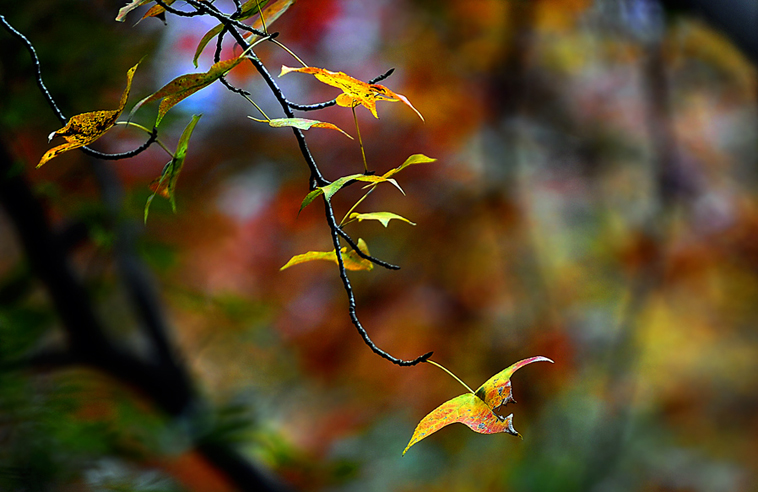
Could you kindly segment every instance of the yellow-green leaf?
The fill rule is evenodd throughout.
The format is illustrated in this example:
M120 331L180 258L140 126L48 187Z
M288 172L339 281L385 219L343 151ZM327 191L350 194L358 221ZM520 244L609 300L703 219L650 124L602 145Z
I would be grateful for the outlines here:
M158 115L155 125L158 126L165 115L174 105L198 91L206 87L221 77L225 75L245 59L244 55L239 57L219 62L211 66L207 72L201 73L186 74L176 78L151 95L138 102L132 110L132 114L138 110L142 105L156 100L161 99Z
M135 0L120 9L118 14L115 20L121 22L125 21L125 16L134 9L151 2L155 0Z
M283 66L279 77L291 72L300 72L314 75L318 80L328 85L341 89L343 93L336 98L337 104L344 107L354 107L358 105L363 105L377 118L376 101L387 101L392 102L401 101L415 112L423 121L423 117L409 101L405 96L394 92L384 86L376 84L369 84L349 76L342 72L333 72L320 68L312 67L294 68Z
M281 271L298 264L316 260L324 260L338 263L336 252L333 250L328 252L324 252L312 251L292 257L280 270ZM346 247L342 247L341 250L344 265L347 270L367 270L369 271L373 269L373 263L361 257L352 249L348 252ZM359 239L357 245L360 250L367 255L371 255L364 239Z
M434 162L438 159L428 157L422 154L415 154L407 158L405 162L396 168L393 169L384 174L383 177L388 178L399 172L405 168L411 165Z
M64 127L50 134L49 141L58 136L63 136L66 142L47 151L43 156L36 167L40 167L48 161L64 152L91 144L98 139L114 126L118 118L121 114L126 104L132 83L133 76L139 64L139 62L127 71L127 85L121 97L118 108L114 110L106 110L83 113L70 118Z
M365 220L376 220L386 227L388 227L390 220L395 219L401 220L415 226L416 224L405 218L396 214L388 212L375 212L371 213L353 213L350 215L350 219L357 219L359 222Z
M515 363L487 380L483 385L479 387L475 393L482 400L492 409L497 409L501 406L511 402L515 402L512 395L512 388L510 380L514 372L528 364L540 361L553 362L552 360L542 356L534 356Z
M417 426L410 441L404 450L403 455L407 452L410 447L442 428L453 423L460 423L464 424L474 431L481 434L506 433L514 435L520 435L512 426L512 414L503 418L494 413L481 399L470 393L465 393L442 404L423 418Z
M315 120L300 118L282 118L278 119L272 119L267 122L272 127L294 127L303 130L307 130L313 127L333 129L340 132L352 140L354 138L335 125L330 123Z
M144 215L144 220L146 224L150 205L156 194L162 196L170 201L173 211L176 212L175 195L176 182L183 167L186 156L189 140L196 125L202 114L197 115L193 115L192 119L183 132L180 138L172 160L168 162L164 168L160 177L151 183L150 188L153 192L148 198L145 206Z
M306 195L300 207L300 211L312 202L312 201L323 193L328 201L344 186L352 180L373 183L369 186L375 185L381 182L390 182L403 193L402 189L394 179L389 179L382 176L359 174L344 176L325 186L316 188Z

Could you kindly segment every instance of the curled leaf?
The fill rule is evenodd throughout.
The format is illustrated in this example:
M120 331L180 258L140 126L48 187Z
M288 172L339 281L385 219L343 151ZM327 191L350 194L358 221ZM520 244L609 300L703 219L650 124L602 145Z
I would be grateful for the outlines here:
M120 9L118 14L115 20L119 22L123 22L125 20L125 16L134 9L151 2L155 0L135 0Z
M239 57L219 62L211 66L207 72L203 73L196 73L183 75L176 78L151 95L138 102L132 110L132 114L136 112L142 105L156 100L161 99L158 115L155 126L158 126L165 115L174 105L198 91L206 87L221 77L225 75L245 59L244 55Z
M283 66L279 77L291 72L300 72L314 75L318 80L328 85L341 89L343 93L336 98L337 104L344 107L354 107L358 105L363 105L377 118L376 101L386 101L393 102L400 101L413 110L423 121L423 117L409 101L405 96L394 92L384 86L376 84L369 84L349 76L342 72L333 72L320 68L312 67L294 68Z
M338 263L335 250L328 252L322 252L312 251L292 257L280 270L281 271L298 264L316 260L324 260ZM347 270L367 270L369 271L373 269L373 263L361 257L352 249L348 252L346 247L342 247L341 250L344 265ZM366 255L370 255L367 245L363 239L359 239L357 245L360 250Z
M133 76L139 64L139 62L127 71L127 85L121 97L118 108L114 110L106 110L83 113L70 118L64 127L50 134L49 140L61 135L67 142L47 151L36 166L40 167L48 161L64 152L88 145L97 140L115 125L116 121L121 114L126 104L132 83Z
M202 114L198 115L193 115L192 119L183 132L180 138L172 160L167 163L162 172L161 176L150 185L150 189L154 192L148 197L144 211L144 221L146 224L150 205L156 194L169 199L174 212L176 211L175 196L175 191L176 183L185 161L189 140L196 125Z
M515 371L529 364L540 361L553 362L552 360L542 356L535 356L517 362L490 378L481 386L477 390L475 394L487 404L490 408L495 409L510 402L515 402L512 395L512 389L510 379Z
M388 223L393 219L401 220L415 226L416 224L405 218L396 214L389 212L375 212L371 213L354 213L350 214L349 219L356 219L360 222L364 220L376 220L380 222L384 227L388 227Z
M431 412L421 420L414 431L411 439L403 452L403 456L410 447L442 428L453 423L460 423L464 424L474 431L483 434L506 433L514 435L520 435L512 426L512 415L502 418L493 412L481 399L470 393L466 393L444 403Z
M166 9L160 5L155 5L148 10L143 16L140 20L143 20L149 17L157 17L161 19L165 22L165 15ZM175 2L175 0L164 0L164 3L169 6Z
M303 130L307 130L313 127L333 129L340 132L352 140L354 138L335 125L330 123L315 120L300 118L282 118L278 119L272 119L267 122L272 127L294 127Z

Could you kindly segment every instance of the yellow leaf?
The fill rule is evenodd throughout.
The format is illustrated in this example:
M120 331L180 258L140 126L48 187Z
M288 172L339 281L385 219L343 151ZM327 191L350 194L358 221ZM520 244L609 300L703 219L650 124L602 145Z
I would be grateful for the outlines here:
M292 257L280 270L281 271L298 264L316 260L324 260L338 263L335 250L328 252L324 252L312 251ZM365 270L369 271L373 269L373 263L361 257L352 249L348 252L346 246L341 249L344 266L346 269L355 271L360 270ZM359 249L367 255L371 255L364 239L359 239L357 244Z
M377 119L376 101L402 102L414 111L423 121L423 117L409 101L405 96L394 92L384 86L376 84L369 84L349 76L342 72L333 72L324 69L312 67L294 68L283 66L279 77L291 72L300 72L314 75L318 80L328 85L341 89L343 93L336 98L337 104L344 107L354 107L358 105L364 105Z
M438 159L428 157L422 154L415 154L407 158L405 162L396 168L389 171L382 176L385 178L389 178L400 171L409 166L412 165L424 163L434 162Z
M353 213L350 215L350 219L356 219L360 222L364 220L376 220L380 222L384 227L388 227L388 223L393 219L401 220L415 226L416 224L405 218L396 214L389 212L375 212L371 213L367 213L363 214L359 213Z
M116 121L124 109L129 94L134 73L138 67L139 63L127 71L127 85L121 97L118 108L114 110L104 110L84 113L71 117L64 127L50 134L49 140L61 135L67 142L47 151L43 156L36 167L40 167L48 161L64 152L85 146L90 144L98 139L115 125Z

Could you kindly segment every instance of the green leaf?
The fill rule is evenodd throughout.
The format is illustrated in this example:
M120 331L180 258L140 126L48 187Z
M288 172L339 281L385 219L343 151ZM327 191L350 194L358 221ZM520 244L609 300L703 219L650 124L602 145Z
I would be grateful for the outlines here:
M328 252L311 251L306 253L294 256L279 270L281 271L298 264L316 260L324 260L338 263L336 252L333 250ZM342 247L341 250L344 265L346 269L355 271L360 270L372 270L374 266L371 262L361 257L353 250L347 251L348 247ZM357 245L360 250L367 255L371 255L364 239L359 239Z
M483 434L504 433L515 435L520 435L513 427L512 421L513 415L502 418L493 412L481 399L470 393L466 393L444 403L431 412L420 421L415 430L410 441L404 450L403 455L407 452L409 448L418 442L444 427L454 423L463 423L475 432Z
M399 172L405 168L411 165L434 162L438 159L428 157L422 154L414 154L409 157L405 162L398 167L389 171L382 176L388 178Z
M330 123L315 120L300 118L282 118L278 119L272 119L267 122L272 127L278 128L283 127L294 127L303 130L307 130L313 127L333 129L340 132L352 140L354 138L335 125ZM253 117L248 117L250 118L255 120Z
M150 188L153 192L148 198L145 206L144 215L144 221L146 224L150 205L156 194L162 196L170 201L173 211L176 212L175 195L175 188L180 173L183 167L186 156L189 140L197 123L203 114L198 115L193 115L192 119L183 132L180 138L173 158L165 165L160 177L151 184Z
M367 213L363 214L359 213L352 213L349 218L352 219L357 219L359 222L365 220L376 220L382 223L386 227L388 227L388 223L393 219L401 220L415 226L416 224L405 218L396 214L389 212L375 212L371 213Z
M206 87L221 77L225 75L245 59L244 54L239 57L219 62L215 64L205 73L196 73L183 75L174 79L156 92L137 103L130 113L133 114L144 104L160 99L159 111L155 126L158 126L165 115L174 105L198 91Z

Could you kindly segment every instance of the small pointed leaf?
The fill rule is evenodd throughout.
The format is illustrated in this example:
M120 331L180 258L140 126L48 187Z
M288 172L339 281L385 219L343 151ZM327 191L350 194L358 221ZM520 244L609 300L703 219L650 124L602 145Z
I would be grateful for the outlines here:
M98 139L114 126L118 118L121 114L126 104L130 90L134 74L139 64L139 62L127 71L127 85L121 97L118 108L114 110L106 110L83 113L70 118L64 127L50 134L49 140L57 136L63 136L66 142L47 151L36 166L40 167L48 161L64 152L89 145Z
M396 168L393 169L384 174L383 177L388 178L399 172L407 167L411 165L434 162L438 159L428 157L422 154L415 154L407 158L405 162Z
M186 156L189 140L197 123L203 114L193 115L192 119L183 132L180 138L173 159L167 163L162 172L160 178L151 183L150 188L153 192L148 198L145 206L144 215L144 220L146 224L150 205L156 194L161 196L170 200L173 212L176 212L175 195L175 188L180 173L183 167Z
M360 222L364 220L376 220L380 222L384 227L388 227L390 220L395 219L401 220L415 226L416 224L405 218L396 214L389 212L374 212L372 213L353 213L350 215L350 219L356 219Z
M317 188L308 193L301 204L299 212L308 205L316 198L323 193L328 200L350 181L362 181L372 183L367 186L374 186L382 182L388 182L392 184L400 190L404 194L398 183L393 179L388 179L382 176L359 174L354 174L339 178L328 185Z
M340 132L352 140L354 138L335 125L330 123L315 120L300 118L282 118L278 119L272 119L267 122L272 127L294 127L303 130L307 130L313 127L333 129Z

